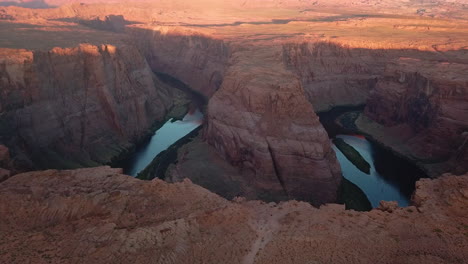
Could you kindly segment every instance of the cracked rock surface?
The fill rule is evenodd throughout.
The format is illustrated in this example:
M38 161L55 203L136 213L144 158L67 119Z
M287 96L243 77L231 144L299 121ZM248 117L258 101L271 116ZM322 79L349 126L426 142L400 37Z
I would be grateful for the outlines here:
M418 182L411 207L401 208L391 203L383 203L381 207L368 212L345 211L343 205L329 204L317 209L306 203L294 201L267 204L262 202L239 199L230 202L186 180L180 183L171 184L158 180L147 182L138 180L122 174L120 170L107 167L59 172L54 170L18 174L0 184L0 263L73 263L77 262L100 263L312 263L463 263L468 257L468 219L468 175L460 176L445 175L435 180L424 179Z

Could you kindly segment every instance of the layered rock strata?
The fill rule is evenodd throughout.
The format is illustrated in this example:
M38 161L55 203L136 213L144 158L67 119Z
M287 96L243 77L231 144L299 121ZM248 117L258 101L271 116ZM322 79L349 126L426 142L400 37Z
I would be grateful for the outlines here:
M167 74L186 84L193 90L209 98L218 90L222 83L224 74L230 54L229 46L221 40L214 39L200 31L183 28L158 27L148 28L143 27L141 28L136 27L128 30L139 40L139 47L142 51L153 71Z
M146 134L155 121L163 119L167 109L171 106L170 94L167 87L156 79L145 60L135 47L127 46L116 46L108 45L96 46L84 44L74 48L55 48L49 51L1 50L0 65L0 85L3 91L0 99L1 121L0 134L2 142L8 146L23 168L66 168L82 166L91 166L110 162L112 158L131 147L134 142Z
M291 201L278 204L253 201L246 202L241 199L230 202L188 181L175 184L169 184L159 180L145 182L120 174L120 170L103 167L70 171L53 171L33 172L17 175L0 184L0 263L57 263L61 262L122 263L316 263L463 263L468 257L468 222L466 216L468 212L468 175L458 177L446 175L436 180L419 180L413 199L414 206L400 208L394 203L383 203L380 208L367 212L346 211L342 205L330 204L317 209L306 203Z
M343 106L360 105L365 104L370 92L375 86L377 79L384 70L388 57L388 52L379 50L354 49L330 42L309 42L300 44L292 43L283 45L283 60L286 66L298 75L309 99L317 112L327 111L336 106Z
M468 80L463 72L468 71L468 63L447 62L437 63L413 59L402 58L396 63L388 65L383 77L376 83L376 88L372 91L365 110L365 116L383 126L380 132L398 140L396 144L392 144L395 149L419 163L430 175L435 176L442 172L451 171L458 174L462 174L468 171L468 147L466 143L466 135L468 131ZM374 132L365 122L360 122L362 128ZM377 131L376 136L381 136Z
M230 64L220 89L209 101L205 138L231 164L253 175L251 181L257 188L266 190L272 195L285 195L291 198L309 201L316 205L336 200L336 194L341 177L340 168L325 131L319 121L306 97L300 82L295 75L286 69L282 62L280 47L274 48L244 47L231 56Z
M314 42L308 43L283 45L283 60L286 66L299 76L309 99L312 103L316 112L327 110L335 106L344 106L366 104L364 115L358 122L358 128L401 155L417 163L432 177L448 171L462 175L468 170L466 138L465 134L468 130L467 116L468 88L464 72L468 71L468 59L463 51L444 50L438 51L438 47L434 45L435 52L414 50L375 48L365 49L348 47L344 44L328 42ZM367 124L375 121L375 125Z

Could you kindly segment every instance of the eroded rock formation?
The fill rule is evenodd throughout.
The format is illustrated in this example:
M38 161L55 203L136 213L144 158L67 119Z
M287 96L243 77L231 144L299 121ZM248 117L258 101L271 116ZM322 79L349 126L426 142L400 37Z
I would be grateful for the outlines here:
M101 18L97 18L90 20L82 20L78 22L80 23L87 26L101 30L114 31L112 32L122 33L125 31L125 27L129 22L125 20L125 18L121 15L107 15L109 16L105 16L102 20Z
M358 128L401 155L417 163L430 175L435 177L447 171L462 174L468 170L464 132L468 131L467 115L468 87L464 73L468 70L466 52L456 52L451 49L439 51L437 45L433 48L438 52L426 51L370 47L366 49L349 47L344 44L329 42L289 44L283 46L284 61L288 68L299 75L309 98L317 112L327 110L334 106L344 106L366 104L365 115L358 121ZM369 122L376 122L375 126Z
M139 46L146 58L153 71L167 74L172 76L190 86L190 88L209 98L217 91L221 85L229 56L229 47L221 40L214 39L200 31L182 28L156 27L148 28L135 28L131 29L131 33L139 40Z
M468 100L468 80L462 72L466 72L468 68L466 63L444 62L435 64L425 61L401 58L399 62L387 66L384 76L377 83L369 98L365 112L365 116L384 126L379 132L398 140L392 145L396 150L418 162L432 176L436 176L445 171L451 171L458 174L462 174L468 171L466 138L465 134L468 130L468 111L466 107ZM361 121L361 127L380 137L383 135L369 125ZM384 139L384 143L389 141Z
M0 261L6 263L26 263L30 261L37 263L77 262L106 263L302 263L318 262L349 263L463 263L468 257L468 219L468 175L458 177L446 175L436 180L420 180L413 199L415 205L401 209L392 203L383 203L381 208L362 213L344 210L344 206L331 204L317 209L306 203L291 201L278 204L239 200L230 202L188 181L175 184L169 184L159 180L145 182L120 174L120 170L102 167L69 171L53 171L33 172L17 175L0 184Z
M341 175L339 165L326 134L306 97L300 81L282 65L280 49L263 49L256 47L243 47L242 51L233 54L221 88L211 99L208 106L207 126L205 132L206 140L213 146L232 164L248 172L253 172L252 184L274 195L282 194L294 199L310 201L315 204L335 201Z
M357 126L397 152L419 162L424 161L431 171L466 172L468 161L466 53L467 41L466 5L462 0L432 1L265 0L231 1L206 0L184 1L171 0L130 2L83 0L87 4L77 3L46 10L31 10L18 7L0 7L0 35L9 37L0 39L0 142L11 148L0 149L0 183L0 262L15 263L83 262L88 263L325 263L461 263L467 259L468 175L458 177L446 175L436 180L423 180L418 183L412 207L400 208L393 202L384 202L380 208L364 213L344 210L344 206L330 204L318 209L307 203L292 201L277 204L239 199L230 202L183 179L188 176L226 196L244 195L247 199L291 198L309 201L316 205L335 200L340 177L340 170L329 141L314 112L328 109L332 106L367 103L366 112L356 122ZM181 148L180 161L170 169L170 180L183 182L172 185L161 181L143 182L122 174L118 169L102 168L62 171L32 172L13 176L7 167L20 163L22 168L91 166L106 163L146 133L155 120L161 120L171 105L170 90L153 77L152 71L165 73L181 81L211 100L208 107L205 141ZM110 15L123 16L135 24L123 26L120 18L115 21L121 34L94 29L76 23ZM204 166L205 156L217 161L194 173L194 167ZM27 1L60 5L73 0Z
M135 47L127 46L117 46L108 45L96 46L83 44L75 48L56 48L49 51L1 50L0 65L0 85L2 89L2 95L0 99L1 119L1 141L8 145L22 167L56 168L99 165L107 163L121 152L131 147L134 142L146 134L155 121L163 119L167 109L172 105L168 89L155 78L146 61Z
M313 42L298 44L291 43L283 45L283 59L288 68L297 73L299 76L309 99L317 112L327 111L336 106L348 106L365 104L370 91L374 88L377 78L384 68L389 56L386 51L376 50L354 49L330 42Z

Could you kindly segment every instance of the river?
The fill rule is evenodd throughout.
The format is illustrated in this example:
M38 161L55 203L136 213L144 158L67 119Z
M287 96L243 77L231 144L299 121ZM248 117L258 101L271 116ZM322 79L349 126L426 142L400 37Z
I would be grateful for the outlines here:
M364 135L355 134L356 132L336 125L334 121L339 115L348 111L361 111L362 107L356 108L338 108L328 112L319 114L320 120L324 126L328 133L330 138L340 138L357 150L361 155L371 166L370 173L368 174L360 170L344 156L342 152L334 145L333 146L342 169L343 177L353 183L361 189L367 197L373 208L378 207L381 200L386 201L397 201L400 206L408 206L410 203L411 196L415 188L415 182L422 177L425 177L424 173L418 169L415 165L395 155L390 151L383 148L378 144L369 140Z
M408 206L410 202L410 198L414 190L416 181L425 175L412 164L396 156L391 152L370 141L361 135L354 134L356 131L351 131L338 126L333 122L340 114L351 110L346 108L340 108L324 113L319 114L320 120L329 134L330 138L340 138L353 147L371 166L369 174L360 170L344 156L342 152L334 145L333 146L342 169L343 177L357 186L367 197L373 208L378 207L381 200L388 201L397 201L400 206ZM135 153L125 162L124 171L127 174L135 177L150 164L157 155L188 134L203 124L203 115L196 107L195 110L190 111L182 120L178 121L169 120L162 127L156 131L148 142L137 149Z
M172 119L166 122L161 128L156 131L148 142L136 150L130 159L125 162L124 173L135 177L151 163L156 156L180 139L188 134L195 129L202 125L203 121L203 114L197 109L196 109L186 114L183 119L175 122Z
M337 137L342 139L357 150L361 155L371 166L370 173L366 174L360 170L344 156L342 152L334 145L333 146L342 169L343 176L356 185L365 193L373 208L378 207L380 201L397 201L400 206L407 206L409 203L409 196L399 188L397 183L388 181L378 172L375 166L374 150L372 143L368 141L365 137L353 135L338 135ZM396 163L395 166L399 166Z

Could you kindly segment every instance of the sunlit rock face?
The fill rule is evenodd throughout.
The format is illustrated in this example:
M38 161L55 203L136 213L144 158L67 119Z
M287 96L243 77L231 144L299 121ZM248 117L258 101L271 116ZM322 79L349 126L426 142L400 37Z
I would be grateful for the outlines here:
M330 204L318 209L307 203L291 201L278 204L238 199L232 203L186 180L182 183L170 184L159 180L141 181L121 174L119 169L102 167L69 171L50 171L34 172L17 175L0 184L0 232L2 239L0 246L0 262L5 263L44 263L53 262L118 263L124 261L130 263L284 263L308 263L312 260L319 262L349 263L350 259L360 263L463 263L468 257L466 232L468 208L468 175L460 176L446 175L435 180L422 180L418 182L413 201L415 206L401 208L391 202L383 202L380 207L369 212L358 212L344 209L343 205Z
M163 118L167 109L170 105L170 97L165 87L161 84L157 83L148 65L136 48L128 46L117 47L110 45L95 46L91 45L81 45L75 48L58 48L48 51L2 50L3 55L0 60L0 84L3 93L0 102L2 126L1 134L3 141L9 145L25 166L54 167L66 167L87 166L106 163L123 151L131 146L131 142L143 136L154 122Z
M81 20L80 23L89 27L91 27L100 30L104 30L111 31L119 33L123 33L125 30L125 25L129 23L130 22L126 21L122 15L109 15L102 18L104 19L97 18L89 20Z
M207 141L217 149L230 163L254 174L252 183L262 189L267 190L272 196L281 194L293 199L305 200L317 204L335 201L341 176L339 166L327 136L305 95L303 88L295 75L285 69L277 50L252 48L232 55L231 61L235 61L228 69L222 86L209 102L207 124L205 135Z

